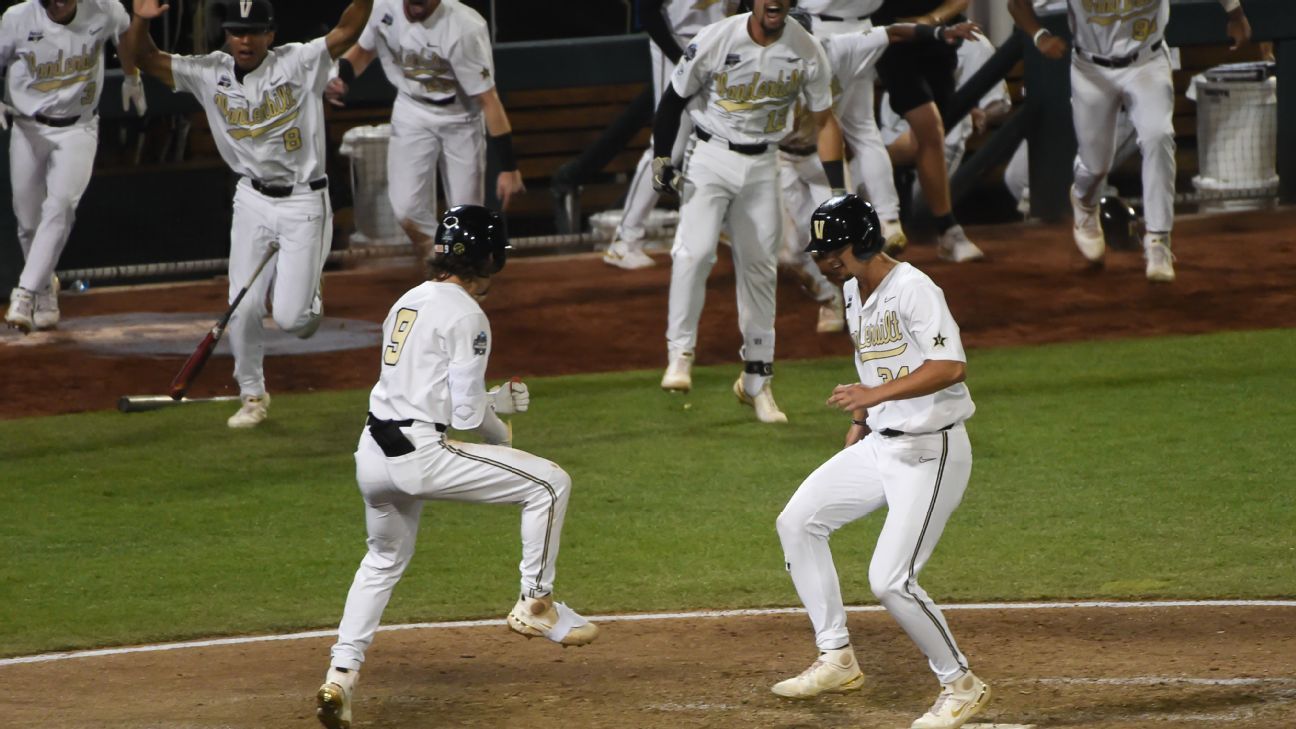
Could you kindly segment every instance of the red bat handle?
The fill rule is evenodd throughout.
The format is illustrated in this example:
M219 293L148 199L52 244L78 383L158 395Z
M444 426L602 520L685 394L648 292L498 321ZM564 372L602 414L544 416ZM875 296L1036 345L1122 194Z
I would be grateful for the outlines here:
M183 398L203 368L217 344L219 337L218 331L214 327L203 339L171 383L169 394L173 400L179 400Z

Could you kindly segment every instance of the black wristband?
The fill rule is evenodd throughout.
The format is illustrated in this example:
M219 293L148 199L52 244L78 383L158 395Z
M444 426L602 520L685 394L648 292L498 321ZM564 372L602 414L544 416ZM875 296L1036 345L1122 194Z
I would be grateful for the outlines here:
M338 62L338 76L342 81L348 85L352 84L356 80L356 75L353 64L347 58L341 58Z
M852 419L852 423L857 426L868 427L866 421L856 419Z
M505 172L517 171L518 166L513 148L511 132L496 136L487 136L487 143L488 149L493 150L499 162L501 170Z
M829 183L830 188L835 189L840 189L845 188L845 183L843 163L840 159L839 160L823 161L822 165Z

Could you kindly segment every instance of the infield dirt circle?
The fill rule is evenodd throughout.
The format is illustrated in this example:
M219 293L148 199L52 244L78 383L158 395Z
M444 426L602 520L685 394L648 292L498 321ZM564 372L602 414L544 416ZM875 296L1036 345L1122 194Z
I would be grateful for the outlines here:
M356 727L905 727L931 704L938 688L920 654L885 613L852 613L851 630L867 682L860 692L801 703L783 702L769 692L770 685L807 667L815 653L804 615L611 622L591 647L563 650L545 641L523 641L500 626L382 633L371 651L356 703ZM1048 610L952 610L946 615L974 669L992 684L996 697L982 721L1013 725L1107 727L1165 726L1271 728L1296 726L1296 607L1201 606ZM991 260L958 266L937 261L932 247L914 246L905 256L942 285L969 348L1294 326L1296 318L1296 211L1182 220L1174 236L1179 281L1166 287L1147 283L1138 253L1110 252L1105 271L1086 269L1063 227L1011 226L970 230ZM238 728L316 727L312 699L326 663L329 638L317 638L0 666L0 714L9 727ZM485 306L496 336L491 378L663 367L668 260L659 254L657 268L631 272L608 268L591 255L511 262ZM91 354L70 338L22 347L8 333L0 338L0 366L5 373L0 418L113 408L118 395L162 391L184 358ZM61 300L65 318L141 312L216 314L224 308L224 281L177 286L95 291ZM268 358L266 370L271 393L371 386L377 369L376 349ZM419 280L412 266L326 275L326 314L341 319L380 322L396 297ZM843 355L851 346L845 335L814 334L816 307L785 277L779 291L779 359ZM723 251L711 279L701 328L699 364L739 363L732 267ZM191 396L231 394L230 359L217 357Z

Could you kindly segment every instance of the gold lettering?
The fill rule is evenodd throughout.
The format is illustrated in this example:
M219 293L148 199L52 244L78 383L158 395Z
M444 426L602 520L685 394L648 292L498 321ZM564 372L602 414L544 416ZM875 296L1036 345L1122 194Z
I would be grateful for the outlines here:
M736 111L750 109L767 104L789 103L800 92L802 74L798 68L785 78L785 71L780 71L776 79L762 79L762 74L757 71L747 83L740 82L730 85L728 72L720 74L715 78L715 93L719 98L718 105L727 111Z
M228 126L227 132L234 139L257 138L269 131L280 127L296 119L298 115L297 102L291 86L284 84L264 93L260 103L256 107L244 106L230 106L230 98L219 92L212 101Z

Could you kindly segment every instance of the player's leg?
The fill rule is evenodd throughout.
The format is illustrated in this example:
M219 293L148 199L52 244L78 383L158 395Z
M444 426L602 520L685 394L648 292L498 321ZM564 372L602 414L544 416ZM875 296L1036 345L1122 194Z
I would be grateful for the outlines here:
M1029 215L1029 164L1028 143L1023 140L1018 146L1004 170L1004 183L1009 192L1018 203L1018 210L1024 215Z
M35 234L41 220L41 208L46 192L46 175L50 144L40 132L38 122L15 119L10 131L10 162L12 203L17 223L17 233L24 260L28 259ZM5 316L6 323L27 332L35 329L35 298L37 291L25 289L20 285L12 290Z
M780 182L783 200L783 241L779 253L779 264L797 276L807 292L821 305L816 328L821 334L842 331L845 325L843 303L840 289L824 276L817 262L804 249L809 240L810 219L818 203L828 198L831 192L817 155L812 154L801 156L780 152Z
M1147 261L1146 276L1150 281L1169 282L1174 280L1173 258L1170 252L1170 234L1173 227L1174 185L1176 172L1175 145L1173 122L1174 92L1170 59L1163 51L1146 62L1124 70L1124 96L1130 120L1135 129L1143 159L1142 176L1144 195L1144 215L1147 231L1143 242Z
M858 191L872 203L883 225L887 251L893 252L902 249L908 243L900 222L900 203L894 180L894 168L873 113L875 73L845 87L840 105L839 121L847 144L854 155L849 164L851 178Z
M1105 246L1097 210L1103 183L1112 164L1116 118L1121 101L1119 91L1104 68L1095 65L1073 54L1071 73L1073 119L1078 145L1074 168L1074 180L1071 196L1074 222L1073 235L1076 245L1087 260L1100 264L1105 252Z
M267 292L275 276L278 262L273 259L250 286L249 282L271 242L275 240L274 215L277 202L259 195L245 180L238 184L234 198L229 267L228 300L231 304L244 285L250 287L230 319L226 333L234 358L234 374L242 400L242 407L227 421L231 428L254 427L266 418L269 401L264 376L264 336L263 319L266 313Z
M646 234L646 222L658 200L658 195L652 186L651 165L653 151L650 145L639 159L629 185L622 217L612 242L604 256L604 263L627 269L645 268L654 265L653 260L642 251ZM654 110L673 72L673 65L660 51L654 43L649 43ZM686 139L692 129L680 128L678 138Z
M863 680L852 650L838 576L829 543L830 536L839 528L865 516L885 504L881 481L877 471L875 438L866 440L840 451L806 478L777 518L776 527L784 554L785 565L814 628L816 645L822 655L810 669L798 677L781 682L774 687L775 693L791 698L806 698L825 692L857 688Z
M751 405L762 422L783 423L788 420L774 402L771 385L775 347L775 313L777 278L777 253L782 244L782 216L780 211L777 156L768 154L749 158L742 189L732 203L727 220L733 235L731 250L734 259L739 327L744 340L740 355L744 361L744 372L734 387L735 395L745 404Z
M389 142L387 159L388 193L396 220L406 229L429 238L435 234L438 223L435 198L438 166L442 153L441 141L433 129L434 121L412 105L416 103L398 96L392 111L392 134Z
M333 227L331 206L327 189L296 194L280 201L275 210L276 235L280 245L271 308L275 322L282 330L304 339L313 335L321 323L323 312L321 279L323 267L331 247Z
M436 128L436 132L441 141L441 154L440 168L443 191L448 207L467 204L484 205L485 164L486 154L484 121L477 119L468 121L442 125ZM489 183L494 186L494 180Z

